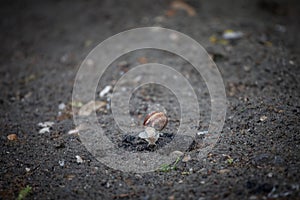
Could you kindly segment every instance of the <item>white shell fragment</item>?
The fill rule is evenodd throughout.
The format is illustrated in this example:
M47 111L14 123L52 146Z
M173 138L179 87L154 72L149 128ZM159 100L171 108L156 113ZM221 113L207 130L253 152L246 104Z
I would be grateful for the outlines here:
M70 134L78 134L79 133L79 129L76 128L76 129L69 130L68 133L68 134L72 135Z
M100 98L101 97L103 97L108 93L109 93L112 88L112 86L108 85L99 93Z
M43 128L48 127L52 127L54 124L54 122L46 121L47 122L42 122L38 123L38 126Z
M50 128L54 125L54 122L46 121L47 122L42 122L38 123L38 125L41 129L39 131L40 134L48 133L50 132Z
M151 127L147 127L146 126L145 131L144 131L139 134L139 137L146 140L149 144L150 145L155 145L155 144L158 139L160 135L160 133L155 131L155 129Z
M40 135L41 134L48 133L50 132L50 127L45 127L39 130Z

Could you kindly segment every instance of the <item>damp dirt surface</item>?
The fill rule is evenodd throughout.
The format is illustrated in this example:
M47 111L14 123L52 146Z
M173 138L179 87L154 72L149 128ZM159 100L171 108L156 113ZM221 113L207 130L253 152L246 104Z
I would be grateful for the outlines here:
M2 1L0 9L0 39L1 43L0 68L0 199L16 199L26 186L31 186L30 190L24 199L229 199L300 199L300 122L299 118L300 114L299 19L299 1L260 0L256 1L186 1L186 4L166 0L152 1L141 0L135 1L108 0L102 1ZM227 111L225 123L219 139L212 149L204 158L198 159L204 134L194 138L190 145L176 161L170 165L149 173L130 173L112 169L99 162L89 153L76 133L68 134L75 127L70 106L81 107L80 102L72 102L72 90L76 74L82 61L94 47L107 38L125 30L147 26L158 26L177 30L192 37L204 47L218 66L224 82L227 98ZM97 111L98 120L109 139L115 143L118 147L130 152L154 152L172 141L180 122L180 106L173 93L166 88L154 84L141 87L132 94L129 109L134 123L141 124L151 105L160 104L166 109L170 121L155 146L148 146L147 142L137 137L137 133L122 133L114 123L109 104L109 98L96 96L96 100L107 104ZM97 94L107 85L114 85L121 75L137 65L149 62L157 62L173 66L189 80L199 99L201 120L195 126L195 133L207 130L210 117L210 97L204 82L191 66L185 61L172 54L150 50L141 50L121 57L111 64L98 85ZM222 33L229 29L242 32L242 38L231 40L222 40ZM52 127L42 133L38 123L48 121L55 122Z

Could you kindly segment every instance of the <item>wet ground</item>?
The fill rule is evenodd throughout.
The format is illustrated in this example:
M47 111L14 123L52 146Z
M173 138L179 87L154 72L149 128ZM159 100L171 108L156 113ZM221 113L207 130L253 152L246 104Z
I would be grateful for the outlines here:
M1 41L0 96L0 141L1 145L0 168L0 199L16 199L26 186L30 188L26 198L32 199L224 199L300 199L299 169L300 165L299 82L300 71L299 64L299 4L295 1L275 1L271 0L247 1L189 1L176 7L172 1L110 1L53 1L49 2L29 1L2 2L0 10ZM81 62L96 45L107 38L122 31L143 26L159 26L176 30L188 35L203 45L219 67L226 89L228 106L225 124L218 142L207 156L201 160L197 160L197 154L201 149L201 138L193 143L172 167L143 174L127 173L112 169L98 162L85 148L77 134L68 134L75 126L70 113L74 80ZM145 50L127 55L117 60L99 83L97 93L101 91L105 85L113 85L122 74L138 64L156 61L166 64L179 66L178 70L185 75L195 88L201 110L201 120L195 129L199 131L207 129L209 121L209 95L204 83L188 64L175 56L160 52ZM147 105L159 103L167 109L170 122L155 148L159 148L172 140L178 126L180 116L178 103L168 89L153 84L138 89L131 98L130 113L137 124L141 124L148 109ZM146 142L135 137L131 133L115 134L120 132L113 122L109 106L105 106L96 112L111 141L127 151L156 151L147 146ZM222 40L222 33L229 29L243 32L243 37L233 40ZM49 132L41 133L38 123L47 121L55 122ZM107 104L107 98L96 98ZM59 109L61 102L67 107Z

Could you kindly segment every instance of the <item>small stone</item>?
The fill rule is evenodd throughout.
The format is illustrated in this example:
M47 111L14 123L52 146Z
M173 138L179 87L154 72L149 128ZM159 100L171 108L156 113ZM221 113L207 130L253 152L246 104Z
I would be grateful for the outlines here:
M25 170L27 172L31 171L29 170L31 169L26 167Z
M244 65L243 67L246 72L250 71L251 69L251 67L247 65Z
M176 151L178 150L174 151L170 154L172 154L178 157L183 155L184 153L180 151Z
M18 139L17 135L15 134L9 134L7 137L8 140L13 141Z
M182 160L182 162L187 162L191 160L191 156L189 155L185 155Z
M59 164L62 168L64 166L65 162L64 160L59 160Z
M267 176L268 177L270 178L273 177L273 173L268 173Z
M142 179L143 177L139 174L135 174L135 177L138 179Z
M66 106L64 103L60 103L58 107L60 111L61 110L64 110Z
M200 184L203 184L201 185L205 184L205 181L200 181Z
M268 117L264 115L260 117L260 121L262 122L266 120L267 118Z
M80 164L84 162L82 158L78 155L74 156L76 157L76 161L79 165Z
M103 97L111 91L112 87L113 86L108 85L106 86L105 87L99 94L100 97Z

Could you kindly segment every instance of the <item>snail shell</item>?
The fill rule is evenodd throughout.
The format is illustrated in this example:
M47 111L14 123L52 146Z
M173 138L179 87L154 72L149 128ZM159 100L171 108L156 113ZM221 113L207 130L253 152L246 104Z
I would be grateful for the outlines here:
M168 119L165 113L163 112L154 111L147 115L144 121L143 125L149 127L151 127L158 131L162 131L160 130L164 129L168 122Z

